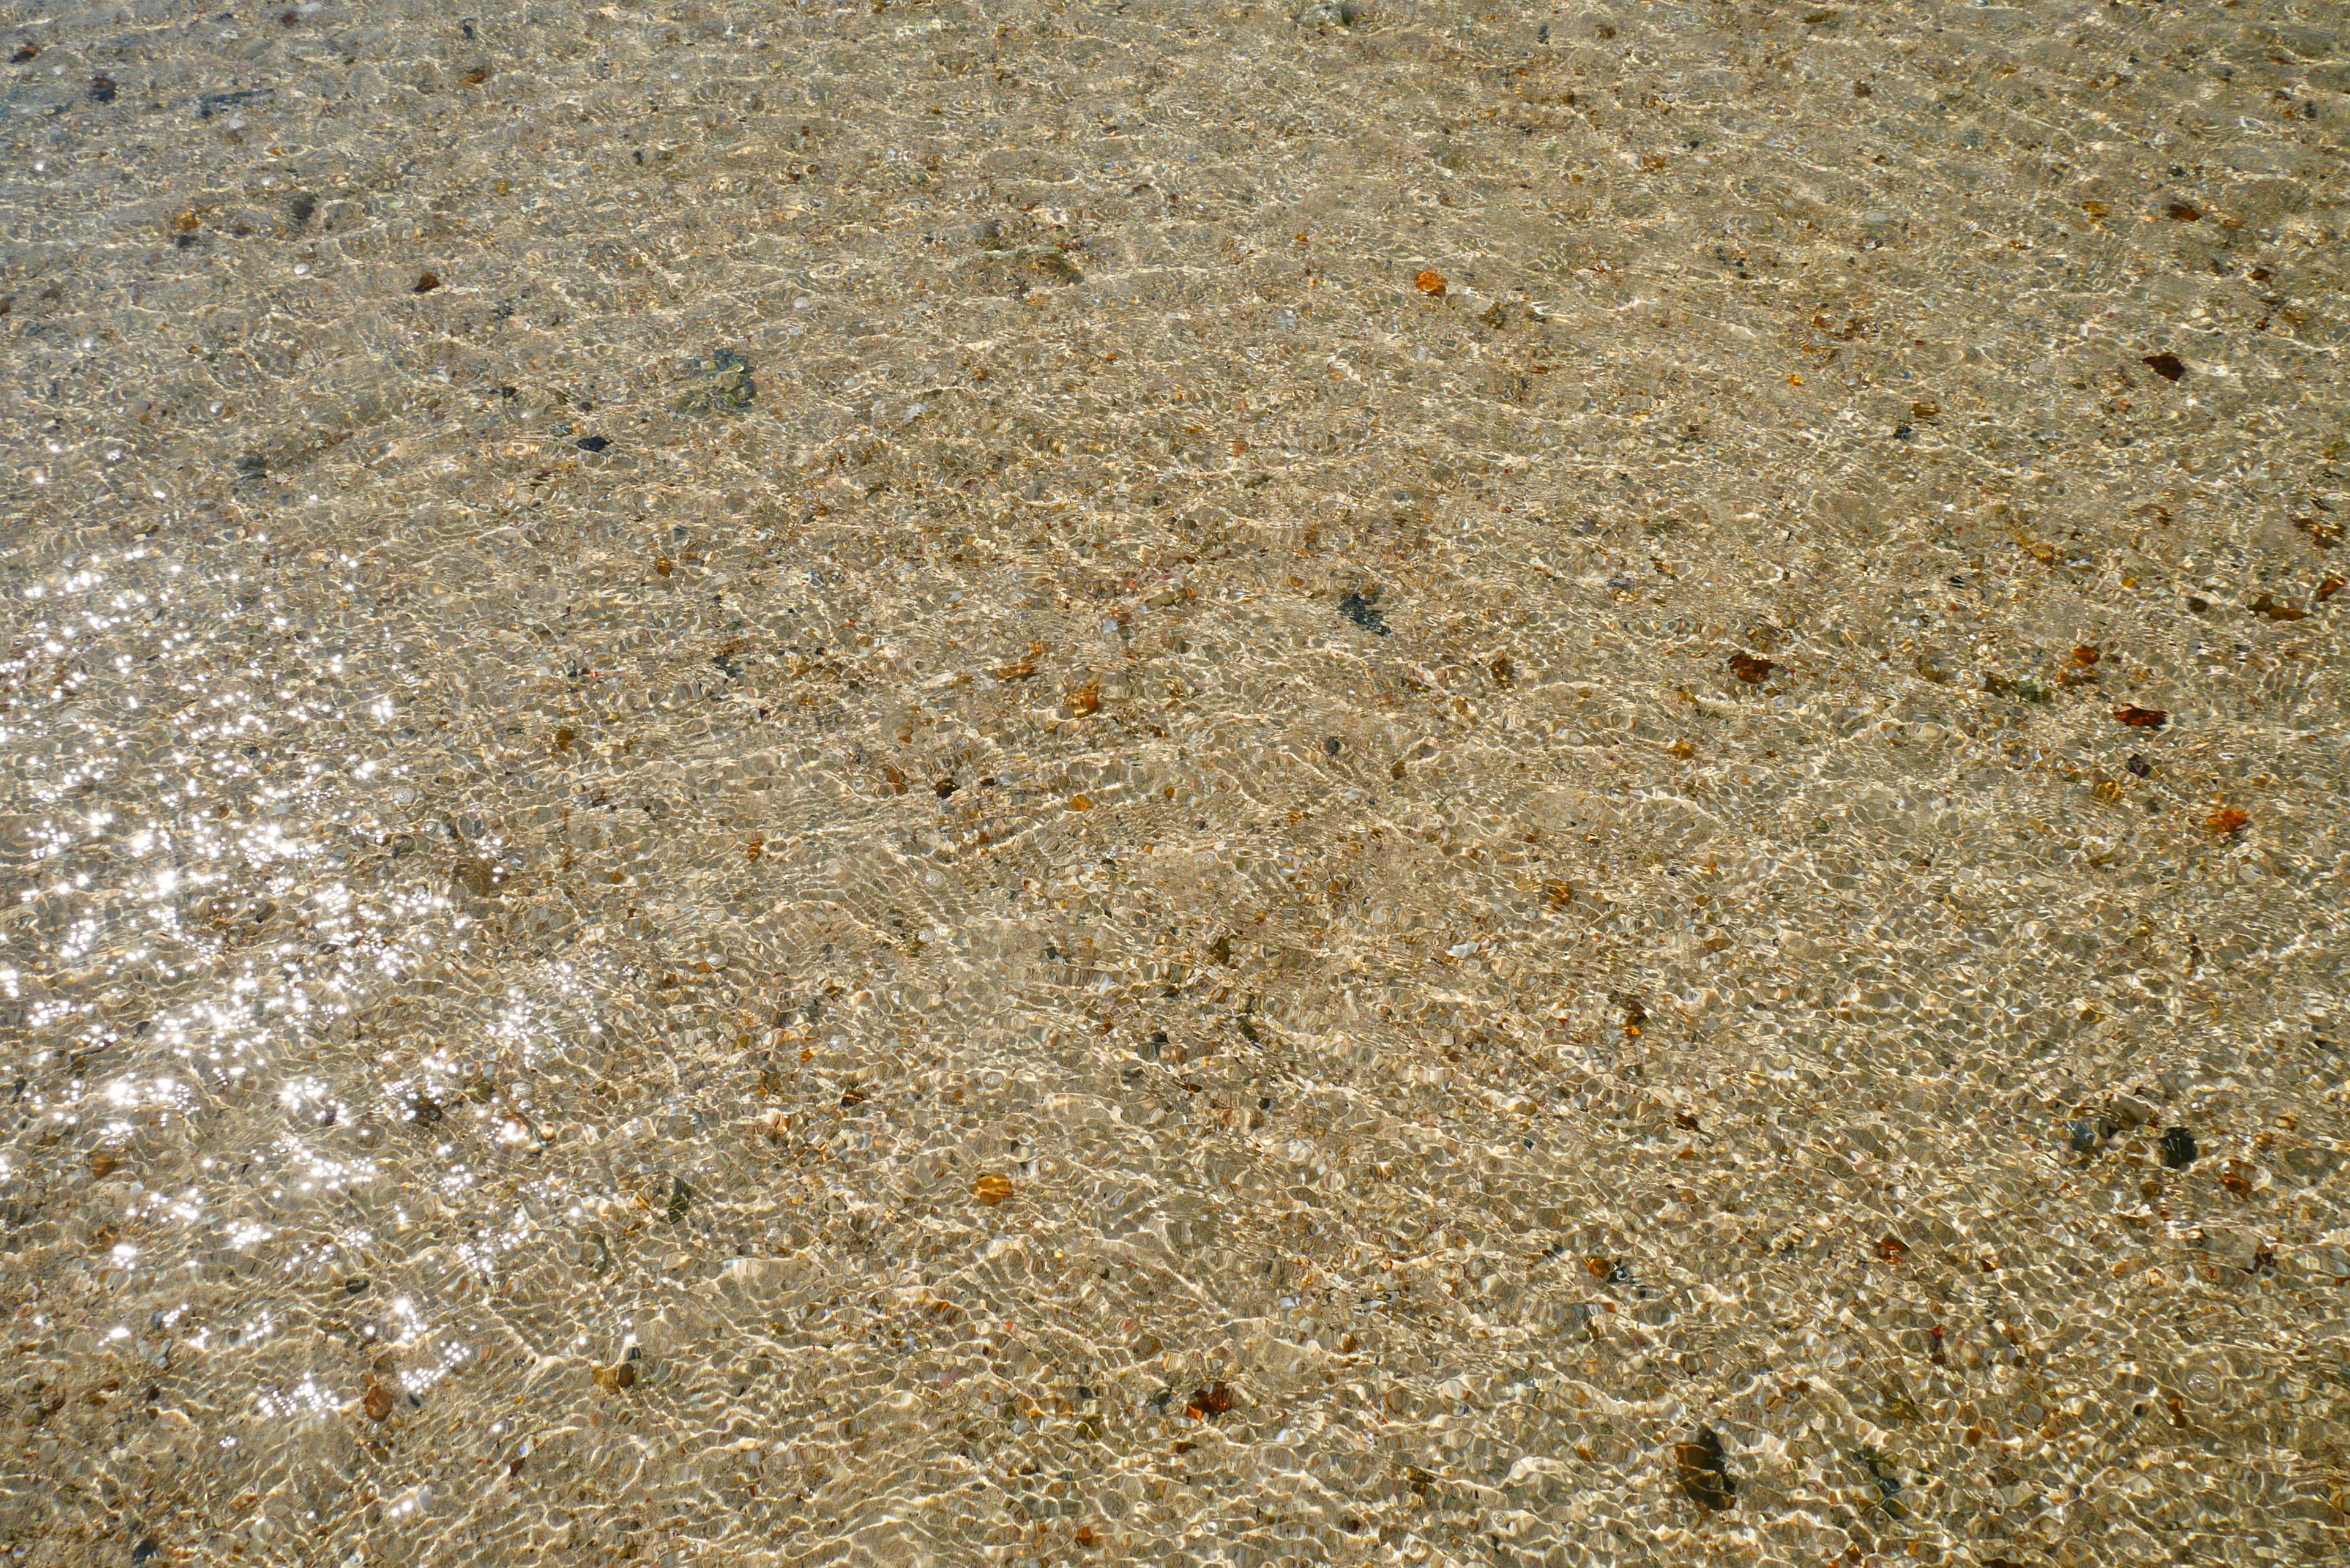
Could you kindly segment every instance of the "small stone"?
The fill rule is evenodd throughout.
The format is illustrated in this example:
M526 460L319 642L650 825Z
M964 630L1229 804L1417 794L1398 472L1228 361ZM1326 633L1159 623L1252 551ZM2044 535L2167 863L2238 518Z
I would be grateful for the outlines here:
M1359 627L1380 636L1390 635L1390 628L1384 624L1383 614L1374 604L1376 591L1368 596L1359 593L1349 593L1343 597L1338 607L1342 614Z
M441 281L433 271L427 270L419 276L412 288L412 293L421 294L433 291L441 287Z
M2340 545L2345 535L2345 524L2339 521L2325 521L2305 516L2292 518L2293 526L2309 536L2313 544L2321 550L2330 550Z
M1725 1511L1734 1503L1736 1484L1726 1469L1726 1457L1719 1437L1710 1428L1700 1428L1694 1440L1675 1445L1673 1453L1679 1483L1686 1496L1711 1512Z
M681 1178L673 1176L671 1189L664 1212L664 1219L672 1223L682 1221L686 1217L694 1195L693 1189Z
M1430 270L1424 270L1416 275L1415 285L1419 291L1431 296L1440 296L1445 294L1448 285L1447 279L1442 275Z
M598 435L581 438L575 441L575 446L579 450L591 453L605 452L611 443L608 438Z
M698 384L671 401L671 410L692 416L725 416L738 414L750 408L755 398L755 387L744 360L731 351L720 348L705 359L692 361L688 367L689 374L700 379Z
M88 88L88 97L92 102L102 104L113 103L118 96L118 84L109 76L100 73L91 78Z
M392 1411L394 1404L393 1397L384 1386L371 1377L367 1384L363 1403L365 1412L369 1418L378 1423L385 1421Z
M1186 1413L1200 1420L1205 1420L1229 1412L1233 1407L1233 1399L1228 1387L1222 1381L1212 1381L1196 1389L1186 1407Z
M2126 764L2126 770L2133 775L2142 779L2151 776L2154 771L2153 765L2138 753L2131 753Z
M2186 370L2185 363L2177 356L2167 352L2144 357L2143 362L2158 376L2170 382L2179 381Z
M2165 725L2169 716L2168 711L2126 705L2113 710L2113 717L2125 725L2135 728L2159 729Z
M1729 661L1731 671L1738 680L1748 684L1760 685L1768 680L1776 668L1774 661L1741 652L1731 655Z
M995 1172L981 1176L973 1184L972 1195L982 1205L992 1206L999 1205L1012 1197L1014 1189L1013 1181L1006 1176Z
M2085 1156L2095 1154L2100 1144L2097 1124L2088 1120L2074 1120L2068 1125L2069 1145L2074 1152Z
M2164 1132L2159 1141L2159 1151L2163 1163L2171 1169L2185 1169L2199 1158L2199 1149L2190 1130L2182 1127L2173 1127Z

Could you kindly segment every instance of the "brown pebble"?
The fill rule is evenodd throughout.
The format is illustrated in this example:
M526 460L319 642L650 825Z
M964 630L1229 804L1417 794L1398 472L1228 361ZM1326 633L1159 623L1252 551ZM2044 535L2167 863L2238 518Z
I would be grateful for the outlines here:
M2143 708L2133 705L2126 705L2113 710L2113 717L2124 724L2135 728L2159 729L2168 722L2168 714L2167 711Z
M972 1189L973 1197L983 1205L996 1206L1010 1199L1014 1195L1014 1186L1010 1178L998 1173L988 1173L978 1178Z
M372 1378L369 1378L363 1402L366 1415L373 1421L380 1423L387 1419L394 1407L393 1397L384 1386Z
M1415 285L1419 291L1432 296L1440 296L1444 295L1448 286L1447 280L1443 275L1431 270L1424 270L1416 275Z
M1749 684L1760 685L1768 680L1776 668L1774 661L1741 652L1731 655L1729 661L1731 671L1741 680Z
M2213 812L2206 820L2205 826L2211 833L2221 836L2230 835L2245 827L2250 820L2248 814L2234 808L2224 807Z
M1228 1412L1233 1407L1233 1400L1228 1386L1222 1381L1211 1381L1197 1389L1187 1405L1186 1411L1196 1419L1204 1420Z
M1680 1488L1690 1500L1710 1511L1724 1511L1733 1505L1737 1485L1727 1472L1725 1456L1720 1439L1711 1428L1700 1428L1694 1440L1677 1444L1673 1451Z
M433 291L442 286L436 273L427 270L421 275L413 286L412 292L419 294Z
M2168 381L2176 382L2181 379L2186 369L2185 364L2178 356L2168 353L2160 353L2144 357L2143 362L2157 374Z

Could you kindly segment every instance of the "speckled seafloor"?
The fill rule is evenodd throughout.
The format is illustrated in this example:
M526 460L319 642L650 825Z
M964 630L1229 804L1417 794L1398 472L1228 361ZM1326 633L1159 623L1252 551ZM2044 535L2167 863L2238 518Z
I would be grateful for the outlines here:
M2257 1564L2350 1556L2345 989L2345 7L2331 4L1057 5L13 5L0 41L0 1560L12 1564L1586 1563Z

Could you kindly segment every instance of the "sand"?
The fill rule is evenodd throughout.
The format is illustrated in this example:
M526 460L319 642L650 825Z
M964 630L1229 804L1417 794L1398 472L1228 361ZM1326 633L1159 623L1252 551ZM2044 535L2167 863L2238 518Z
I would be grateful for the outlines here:
M823 5L18 4L1 19L0 299L0 1552L29 1564L1953 1564L2320 1563L2350 1555L2350 1231L2345 1219L2345 12L2328 4Z

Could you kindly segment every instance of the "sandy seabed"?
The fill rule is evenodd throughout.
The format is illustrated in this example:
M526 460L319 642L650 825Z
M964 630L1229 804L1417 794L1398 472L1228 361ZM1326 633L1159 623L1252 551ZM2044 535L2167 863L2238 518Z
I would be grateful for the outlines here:
M2345 250L2350 16L2335 3L1143 4L11 4L0 35L0 1553L9 1564L2316 1564L2350 1556L2350 1220L2345 1220Z

